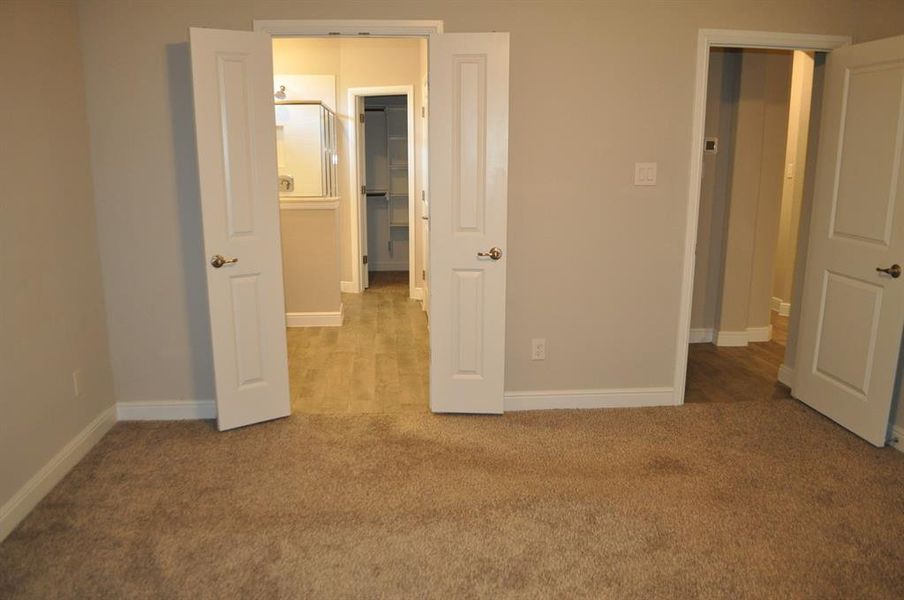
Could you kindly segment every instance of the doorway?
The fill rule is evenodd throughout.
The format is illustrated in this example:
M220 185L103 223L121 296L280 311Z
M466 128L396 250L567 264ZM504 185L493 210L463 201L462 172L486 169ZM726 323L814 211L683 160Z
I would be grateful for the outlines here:
M190 28L196 137L205 253L209 254L207 276L218 424L221 431L292 414L289 386L283 264L285 257L313 260L317 255L283 251L279 207L274 205L281 186L275 145L274 96L284 92L281 85L274 87L273 37L358 41L387 37L425 41L429 47L431 111L420 111L430 128L430 163L420 200L431 208L425 229L431 236L421 275L429 285L431 321L430 335L430 408L433 412L502 413L504 405L505 313L509 75L509 36L506 32L443 34L441 21L254 21L255 32ZM339 197L290 202L298 213L349 209L359 194L343 194ZM309 316L343 322L344 310L341 300L335 310ZM322 135L330 118L322 122L316 148L323 167ZM360 67L366 57L349 60L343 51L338 62ZM318 249L339 255L332 243L318 245ZM350 233L351 244L361 243L350 227L339 226ZM339 268L356 271L340 257ZM349 281L340 276L340 294ZM335 298L337 287L326 291Z
M786 354L793 290L800 287L802 271L795 269L798 247L806 247L806 239L799 239L805 187L814 74L822 69L824 55L801 51L740 48L714 48L710 50L695 274L687 373L687 402L761 399L788 393L775 385Z
M415 121L415 110L426 116L426 98L414 92L426 78L426 41L418 39L380 38L273 38L273 52L277 147L290 391L293 413L324 413L424 412L429 410L428 389L429 352L427 320L416 291L426 284L417 276L416 246L424 243L416 227L423 209L414 205L415 191L425 180L427 151L421 145L427 123Z

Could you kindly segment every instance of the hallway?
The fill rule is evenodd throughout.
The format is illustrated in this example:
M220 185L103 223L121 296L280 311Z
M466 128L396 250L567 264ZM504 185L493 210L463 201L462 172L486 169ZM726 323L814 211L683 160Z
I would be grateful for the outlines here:
M294 413L420 413L429 411L428 392L429 356L427 318L419 303L408 298L408 272L371 272L370 286L363 294L342 294L345 316L342 327L289 328L287 332L291 393Z
M777 373L783 361L787 341L788 319L772 312L773 338L770 342L752 343L745 347L720 347L710 343L690 344L689 351L685 403L707 402L727 402L790 398L790 389L777 381Z

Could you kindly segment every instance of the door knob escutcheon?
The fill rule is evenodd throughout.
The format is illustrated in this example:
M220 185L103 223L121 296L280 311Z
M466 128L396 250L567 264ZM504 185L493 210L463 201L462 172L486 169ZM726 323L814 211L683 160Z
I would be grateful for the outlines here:
M211 258L210 263L214 268L220 268L227 264L233 264L238 262L238 258L226 258L220 254L216 254Z
M902 267L898 264L894 264L891 266L886 268L878 267L876 269L877 272L885 273L889 275L893 278L897 278L901 276L902 272Z
M478 257L488 257L497 262L502 257L503 251L498 247L493 247L488 251L484 252L480 251L477 254Z

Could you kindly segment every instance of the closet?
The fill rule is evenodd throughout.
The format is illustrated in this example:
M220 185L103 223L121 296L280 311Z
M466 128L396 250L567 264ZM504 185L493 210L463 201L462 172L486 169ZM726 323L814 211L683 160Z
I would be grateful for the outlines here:
M409 200L407 103L406 96L378 96L365 98L364 111L366 213L367 217L366 240L369 271L409 271Z

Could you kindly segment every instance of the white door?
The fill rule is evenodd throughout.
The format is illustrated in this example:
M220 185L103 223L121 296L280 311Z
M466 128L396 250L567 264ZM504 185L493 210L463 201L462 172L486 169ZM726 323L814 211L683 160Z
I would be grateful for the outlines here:
M368 206L366 190L367 175L366 160L366 135L364 97L358 96L354 98L357 117L356 124L356 136L357 162L359 190L359 247L360 251L359 264L361 277L361 292L369 287L369 269L367 261L368 251Z
M499 413L503 412L505 333L506 243L508 140L509 35L505 33L483 33L475 34L432 34L429 49L430 84L429 151L430 216L432 223L430 234L431 346L430 393L431 409L436 412Z
M190 28L195 117L204 240L206 267L219 429L223 430L290 415L290 408L278 206L276 138L272 88L273 82L271 41L267 34Z
M876 270L904 264L904 183L902 153L904 142L904 36L837 49L828 55L823 110L801 320L794 393L801 400L878 447L885 443L904 322L904 279Z

